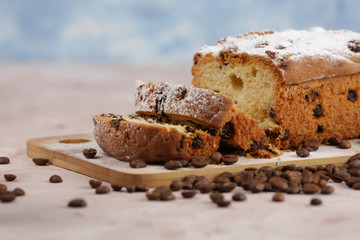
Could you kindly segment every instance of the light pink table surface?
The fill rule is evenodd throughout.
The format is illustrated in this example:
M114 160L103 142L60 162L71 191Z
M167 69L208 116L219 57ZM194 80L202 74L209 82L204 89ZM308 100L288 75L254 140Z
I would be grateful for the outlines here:
M0 165L0 183L5 183L10 190L21 186L26 192L26 196L17 198L12 204L0 203L0 240L23 239L87 239L271 239L360 239L360 191L349 190L344 184L332 184L335 188L335 193L329 196L318 195L323 201L323 205L318 207L309 206L309 201L314 196L302 195L286 195L286 201L282 203L271 202L272 193L251 194L247 193L248 201L239 203L233 202L229 208L221 209L211 203L208 195L196 195L194 199L188 200L182 199L179 193L175 193L177 199L172 202L148 202L143 193L112 192L106 195L95 195L88 185L89 177L53 166L41 167L34 165L26 155L26 141L32 138L91 132L92 126L91 115L104 112L127 113L134 111L133 103L134 81L138 79L148 81L166 81L190 85L191 79L190 66L145 66L89 65L43 65L35 64L9 65L1 64L0 69L0 155L10 157L11 165ZM87 200L88 206L82 209L71 209L67 207L68 201L76 197L81 197ZM63 183L53 185L47 181L52 174L58 174L64 179ZM5 182L2 175L6 173L14 173L19 177L13 182ZM229 200L232 194L225 194Z

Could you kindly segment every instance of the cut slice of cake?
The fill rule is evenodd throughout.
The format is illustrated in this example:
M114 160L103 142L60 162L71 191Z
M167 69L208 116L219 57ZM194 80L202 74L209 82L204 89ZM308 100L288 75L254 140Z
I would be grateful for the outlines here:
M335 137L344 139L358 137L360 133L360 102L358 98L360 89L360 34L346 30L336 31L327 31L321 28L314 28L308 31L287 30L282 32L266 31L249 33L221 39L215 46L203 46L194 56L194 64L192 70L194 86L209 89L223 94L232 99L237 107L259 121L259 125L266 133L273 143L282 148L294 147L309 139L315 139L325 142L330 138Z

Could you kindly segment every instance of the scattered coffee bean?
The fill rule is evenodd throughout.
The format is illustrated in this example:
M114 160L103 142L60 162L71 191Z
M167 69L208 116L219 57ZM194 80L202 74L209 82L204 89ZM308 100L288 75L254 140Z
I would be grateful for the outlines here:
M184 182L180 180L173 180L170 185L171 186L169 186L172 191L178 191L182 189L184 185Z
M272 201L279 202L280 202L284 201L285 197L283 193L278 192L274 194L272 198Z
M192 198L197 194L197 190L184 190L186 191L182 191L181 194L183 197L184 198Z
M151 192L147 192L146 195L147 199L151 201L159 200L160 198L160 194L161 196L160 192L157 192L153 191Z
M147 164L145 163L147 162L141 159L134 159L130 161L129 164L131 168L142 168L146 167Z
M4 193L3 191L0 195L0 198L1 202L7 203L10 202L14 201L16 198L16 194L14 192L6 191Z
M351 143L349 141L343 140L339 143L338 147L342 149L347 149L351 148Z
M40 166L44 166L48 164L49 163L49 159L41 158L33 158L32 160L36 165Z
M13 192L14 192L16 196L24 196L25 195L25 191L23 189L19 188L15 188Z
M219 164L221 163L222 155L220 152L214 152L211 156L210 155L211 163L215 164Z
M333 146L338 146L340 144L341 140L342 139L338 138L333 137L333 138L328 139L328 143Z
M218 203L216 202L224 201L224 195L218 192L214 192L210 194L210 199L213 201L211 202Z
M352 161L360 159L360 153L358 153L349 158L348 163L351 163Z
M357 160L354 160L349 163L349 167L352 168L360 168L360 159L355 159Z
M164 165L165 168L169 170L175 170L181 168L183 166L181 162L178 160L169 160L171 161L167 161Z
M97 188L100 186L101 186L102 182L98 180L91 179L90 178L89 183L91 187L92 188L96 189Z
M132 193L136 191L136 185L131 183L130 183L128 184L127 184L124 186L126 190L128 193Z
M231 203L231 201L222 200L224 201L220 201L216 202L217 206L220 207L228 207Z
M83 154L85 157L90 159L95 157L97 153L97 150L93 148L88 148L90 149L85 149L83 150Z
M237 185L236 183L232 182L226 182L228 183L215 184L214 189L216 191L223 193L227 192L231 192Z
M317 198L313 198L312 200L311 198L310 204L314 206L321 205L322 203L322 201L321 200Z
M188 175L182 180L185 182L191 183L192 184L196 182L194 181L196 181L198 177L197 176L192 174L193 175Z
M0 184L0 192L3 192L7 190L7 186L4 184Z
M327 194L325 195L332 194L334 192L334 188L331 186L325 186L321 188L321 194Z
M356 190L360 190L360 182L355 182L357 183L352 184L351 188L355 189Z
M7 157L0 157L0 164L9 164L10 163L10 159Z
M62 182L62 178L58 175L52 175L49 180L51 183L61 183Z
M111 184L111 187L113 191L121 191L121 190L123 186L122 186L118 184Z
M192 158L191 161L192 166L194 166L196 168L202 168L209 164L209 158L205 156L196 156Z
M16 179L16 175L12 174L4 174L4 177L6 181L14 181Z
M168 201L175 200L175 196L172 193L171 189L166 186L160 186L156 188L152 191L155 192L161 193L160 194L159 200L160 199L162 201Z
M238 192L236 193L234 193L232 197L233 201L245 201L246 199L246 195L244 193Z
M310 153L308 149L306 148L301 148L297 150L296 149L296 154L300 157L309 157L310 155Z
M303 147L308 149L310 151L317 151L319 149L320 145L321 142L319 140L311 139L309 140L304 141L303 146Z
M198 187L198 190L202 193L207 193L211 192L214 189L215 185L216 184L210 183L204 183Z
M238 160L238 155L223 155L221 159L222 159L222 162L226 165L231 165L237 162Z
M68 207L78 208L82 207L86 207L87 205L86 201L84 199L79 198L71 200L68 204Z
M179 160L182 166L183 167L187 167L189 163L189 160L184 159L180 159L182 160Z
M303 192L306 194L313 194L317 193L320 189L318 185L311 183L306 183L308 184L304 184L303 187Z
M150 189L149 188L147 185L143 184L138 184L135 186L135 190L138 192L146 192Z
M107 186L100 186L97 188L96 189L95 193L98 194L106 194L110 192L110 188Z

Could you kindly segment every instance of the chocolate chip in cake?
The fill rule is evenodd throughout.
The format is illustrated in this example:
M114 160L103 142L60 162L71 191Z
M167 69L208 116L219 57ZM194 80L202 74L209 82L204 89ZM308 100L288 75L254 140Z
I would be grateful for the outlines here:
M303 146L304 147L308 149L310 151L317 151L319 149L320 145L321 142L318 140L313 139L309 139L309 140L304 141Z
M32 160L36 165L40 166L44 166L48 164L49 163L49 159L41 158L33 158Z
M115 126L116 129L119 130L120 122L125 120L121 117L120 118L114 119L113 118L112 122Z
M178 169L182 167L182 162L181 164L180 160L169 160L171 161L167 161L164 165L165 168L169 170L174 170Z
M98 180L90 179L89 182L89 186L90 184L91 188L97 189L96 188L102 185L102 182Z
M289 63L288 59L284 58L285 59L280 59L278 62L280 67L282 68L286 68L287 67Z
M311 91L309 95L309 96L312 102L313 101L319 96L319 93L316 91Z
M188 132L192 132L192 133L196 131L196 129L194 127L190 126L185 126L185 130Z
M96 188L95 193L98 194L106 194L110 192L110 188L107 186L98 186L100 187Z
M23 189L19 188L15 188L13 192L14 192L16 196L24 196L25 195L25 191Z
M4 174L4 177L6 181L14 181L15 180L17 176L13 174Z
M71 200L68 204L68 207L79 208L88 206L87 205L87 204L85 200L80 198L75 199Z
M212 136L216 136L218 132L218 130L216 129L207 129L206 131Z
M284 141L288 140L289 136L289 131L287 130L286 129L283 136L284 137L280 139L283 141Z
M274 108L270 107L268 114L271 118L277 117L276 116L276 112Z
M179 148L177 148L177 151L181 151L183 148L183 144L185 137L184 135L181 135L181 138L179 142Z
M260 147L258 143L256 142L258 141L252 140L252 143L250 147L250 151L253 152L254 152L260 149Z
M324 131L324 127L320 125L317 126L317 131L315 132L320 133Z
M348 47L351 51L356 52L354 53L360 52L360 40L350 40L348 43Z
M227 155L223 155L221 159L224 164L227 165L231 165L237 162L238 160L238 156L236 155L229 154Z
M7 157L2 156L1 158L0 156L0 164L9 164L10 163L10 159Z
M134 159L129 162L129 166L132 168L143 168L147 166L146 161L141 159Z
M322 204L322 201L321 200L317 198L313 198L312 200L311 198L310 204L314 206L317 206Z
M90 149L85 149L83 150L83 154L85 157L90 159L95 157L97 153L97 150L93 148L88 148Z
M272 201L277 202L283 202L285 199L285 197L283 193L278 192L274 194L272 198Z
M62 178L58 175L52 175L49 180L49 182L54 183L61 183L62 182Z
M321 118L319 117L322 116L323 112L323 110L321 106L322 105L318 105L313 111L314 112L314 116L317 118Z
M210 161L208 157L204 156L196 156L192 158L191 161L192 166L194 166L196 168L202 168L209 164L209 160Z
M265 50L265 52L270 59L274 59L276 57L276 53L272 51L267 50L266 52Z
M111 187L113 191L121 191L121 190L123 186L118 184L111 184Z
M166 101L167 97L168 96L164 95L159 99L156 99L155 109L156 113L162 116L166 116L166 114L164 112L164 102Z
M187 92L187 88L184 86L180 86L176 89L175 96L176 97L180 99L184 99Z
M236 192L238 193L234 193L232 197L233 201L244 201L246 200L246 196L245 194L241 192Z
M228 139L232 139L234 135L234 126L231 122L227 122L224 126L222 130L223 138Z
M341 141L341 140L342 139L338 138L333 137L333 138L328 139L328 143L333 146L338 146Z
M296 154L300 157L304 157L302 158L310 156L310 153L308 149L306 148L301 148L297 150L296 149Z
M203 146L203 142L199 136L198 134L195 138L192 138L192 147L196 149L199 148L201 148Z
M211 163L216 164L220 164L221 162L222 154L219 152L214 152L210 157Z
M183 197L184 198L192 198L197 194L197 190L184 190L186 191L182 191L181 194Z
M348 89L348 93L347 100L348 100L352 102L355 102L357 99L357 95L355 90L350 89L349 91Z
M14 201L16 198L16 194L14 192L6 191L4 193L3 191L0 195L0 198L1 202L6 203Z
M342 149L347 149L351 148L351 143L350 142L346 140L342 140L339 144L338 147Z

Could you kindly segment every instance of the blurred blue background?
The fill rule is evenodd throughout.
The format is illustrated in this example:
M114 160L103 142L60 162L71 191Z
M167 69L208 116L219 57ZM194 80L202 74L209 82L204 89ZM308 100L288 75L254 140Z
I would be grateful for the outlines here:
M68 62L109 62L132 63L172 63L191 62L194 53L200 46L214 44L222 37L254 30L269 29L280 30L289 28L302 29L307 29L314 26L321 26L327 29L348 29L360 32L360 16L359 11L360 1L354 0L305 0L301 1L289 0L245 0L241 1L199 0L168 1L164 0L53 0L0 0L0 62L25 61Z

